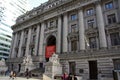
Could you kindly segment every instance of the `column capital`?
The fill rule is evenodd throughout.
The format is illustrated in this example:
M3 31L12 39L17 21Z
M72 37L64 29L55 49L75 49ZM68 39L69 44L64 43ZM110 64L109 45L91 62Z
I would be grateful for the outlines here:
M98 0L93 3L96 5L100 5L101 4L101 0Z
M83 10L83 7L79 7L78 10L79 11Z

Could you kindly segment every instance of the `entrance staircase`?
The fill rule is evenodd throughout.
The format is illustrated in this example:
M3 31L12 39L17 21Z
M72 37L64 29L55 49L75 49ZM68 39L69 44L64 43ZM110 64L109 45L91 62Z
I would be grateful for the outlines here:
M44 71L44 68L38 68L34 69L30 71L29 70L30 77L42 80ZM20 73L16 76L22 77L25 77L25 73Z

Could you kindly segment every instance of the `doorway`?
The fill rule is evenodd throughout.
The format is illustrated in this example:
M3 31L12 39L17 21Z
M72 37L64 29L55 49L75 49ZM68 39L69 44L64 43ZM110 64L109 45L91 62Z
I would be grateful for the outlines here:
M97 78L98 73L97 62L98 61L89 61L89 76L91 80L97 80L98 76Z
M21 64L18 64L19 68L18 67L18 72L20 72L21 68Z
M76 65L75 62L69 62L69 73L73 74L73 75L77 74L75 73L76 69Z
M46 51L45 56L46 62L48 62L50 57L52 56L52 54L56 52L56 38L52 35L48 37L47 40Z

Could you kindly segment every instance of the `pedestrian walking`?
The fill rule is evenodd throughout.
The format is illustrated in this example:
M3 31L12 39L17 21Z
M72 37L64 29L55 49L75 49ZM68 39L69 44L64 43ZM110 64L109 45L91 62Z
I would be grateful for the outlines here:
M28 80L29 76L29 69L27 68L25 74L25 76Z
M68 80L68 74L65 72L62 76L62 80Z
M14 72L13 69L10 73L10 79L14 80Z

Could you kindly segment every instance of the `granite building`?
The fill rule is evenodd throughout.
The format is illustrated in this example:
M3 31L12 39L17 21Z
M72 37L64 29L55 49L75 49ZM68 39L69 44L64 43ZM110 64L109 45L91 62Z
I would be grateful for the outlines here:
M120 0L49 0L49 1L45 3L18 17L14 26L12 26L13 31L13 35L11 53L10 57L8 61L9 67L12 69L16 69L19 71L24 57L28 55L31 55L33 60L34 65L38 68L44 63L45 63L50 60L49 59L49 58L52 54L54 52L59 55L60 61L62 65L63 69L63 72L66 72L82 76L84 80L97 79L102 77L106 80L113 80L114 75L113 74L113 70L119 71L120 69Z

